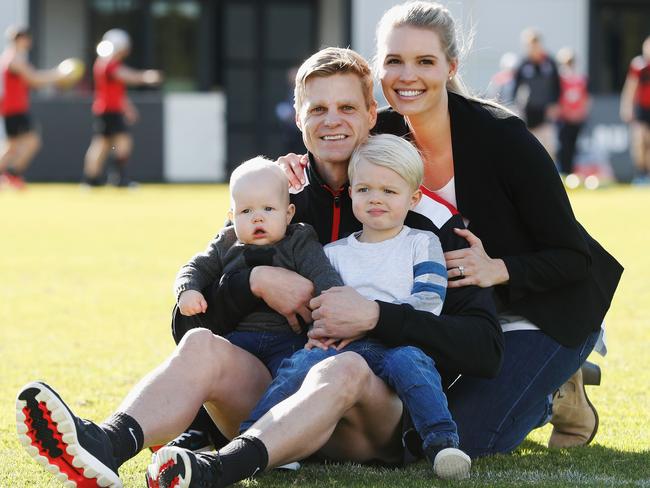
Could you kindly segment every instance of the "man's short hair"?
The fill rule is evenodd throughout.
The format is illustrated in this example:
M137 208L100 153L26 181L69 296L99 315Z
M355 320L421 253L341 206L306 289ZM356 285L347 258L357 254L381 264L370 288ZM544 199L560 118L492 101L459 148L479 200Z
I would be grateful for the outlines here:
M393 170L407 182L412 191L416 191L421 186L423 179L423 161L416 147L408 141L400 137L388 133L368 137L367 141L359 145L354 151L351 156L348 169L349 184L353 184L358 164L363 161Z
M328 47L317 52L304 61L296 73L294 96L294 107L298 114L304 101L307 81L313 77L326 77L338 74L353 74L359 77L367 109L374 104L372 73L367 61L359 54L351 49L334 47Z
M29 30L26 26L18 25L11 25L5 29L5 39L9 42L14 42L22 37L31 37L31 34Z

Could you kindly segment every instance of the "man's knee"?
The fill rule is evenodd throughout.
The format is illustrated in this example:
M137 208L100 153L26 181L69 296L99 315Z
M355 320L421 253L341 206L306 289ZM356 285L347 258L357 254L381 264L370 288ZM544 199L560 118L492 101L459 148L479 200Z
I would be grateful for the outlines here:
M344 405L351 406L358 402L363 396L370 384L374 374L364 359L355 352L344 352L333 357L328 358L315 365L310 371L305 380L304 384L311 385L315 388L327 388L331 390L332 394L337 396Z
M213 334L210 330L202 328L196 328L188 331L183 337L179 343L175 351L174 356L185 362L190 362L195 364L202 370L208 370L213 369L221 363L227 362L230 350L235 347L223 337Z

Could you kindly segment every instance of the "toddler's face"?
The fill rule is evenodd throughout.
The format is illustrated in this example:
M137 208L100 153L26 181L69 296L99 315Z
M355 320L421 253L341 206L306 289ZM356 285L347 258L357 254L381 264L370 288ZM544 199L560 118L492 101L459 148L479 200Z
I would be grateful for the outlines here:
M250 175L238 182L232 196L232 218L237 236L240 242L247 244L264 245L276 243L285 236L286 228L294 214L294 206L286 201L285 195L280 191L276 182L271 182L257 175Z
M366 161L361 161L356 168L356 173L350 187L354 215L363 225L363 232L364 240L371 242L381 241L395 236L401 229L407 214L418 202L421 194L419 190L413 191L407 182L396 172L386 167L376 165Z

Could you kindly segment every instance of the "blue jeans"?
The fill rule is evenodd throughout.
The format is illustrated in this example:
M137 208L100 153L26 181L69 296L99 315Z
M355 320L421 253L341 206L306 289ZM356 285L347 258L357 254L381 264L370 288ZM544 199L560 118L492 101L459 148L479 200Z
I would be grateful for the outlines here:
M295 352L303 349L307 339L306 334L297 334L289 331L273 332L235 331L223 336L233 344L245 350L255 356L267 367L270 372L272 377L275 377L278 369L283 360L290 357Z
M330 347L326 352L321 349L301 350L283 362L274 380L247 420L240 427L241 432L245 431L275 405L293 394L298 390L311 367L325 359L343 352L355 352L364 358L374 373L392 387L404 404L418 433L423 440L423 448L458 446L459 441L455 424L448 410L447 401L442 389L440 376L432 359L417 348L408 346L393 348L388 348L373 340L360 340L352 343L340 351Z
M598 338L599 332L593 332L580 346L573 348L564 347L541 331L526 330L505 332L505 348L503 365L498 376L492 380L463 376L447 391L449 408L457 424L462 449L473 458L498 453L509 453L523 441L530 431L545 424L550 418L552 410L551 395L575 373L588 357Z

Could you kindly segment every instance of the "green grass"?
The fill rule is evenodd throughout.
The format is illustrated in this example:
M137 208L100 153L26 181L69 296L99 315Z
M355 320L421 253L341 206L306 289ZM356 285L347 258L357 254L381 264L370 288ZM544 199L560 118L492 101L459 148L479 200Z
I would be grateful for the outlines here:
M109 189L85 192L72 185L31 185L26 192L0 191L0 488L45 487L61 486L32 461L17 442L14 420L14 400L17 390L29 380L44 379L56 387L79 415L100 421L109 415L135 382L174 348L168 325L173 298L171 288L177 268L206 244L222 223L228 203L225 186L144 186L134 192ZM476 461L471 480L458 486L650 486L650 356L647 351L650 340L650 189L615 187L594 192L578 191L570 193L578 217L594 236L624 264L626 271L608 318L609 356L593 358L604 367L603 386L590 389L590 397L600 412L601 428L592 446L573 450L549 451L544 447L551 427L535 430L514 454ZM451 484L432 480L428 467L422 462L405 470L386 470L348 465L309 465L297 473L268 475L242 484L248 486L274 486L343 487L352 486L407 487ZM120 473L127 487L143 486L143 475L149 456L144 452L123 466Z

